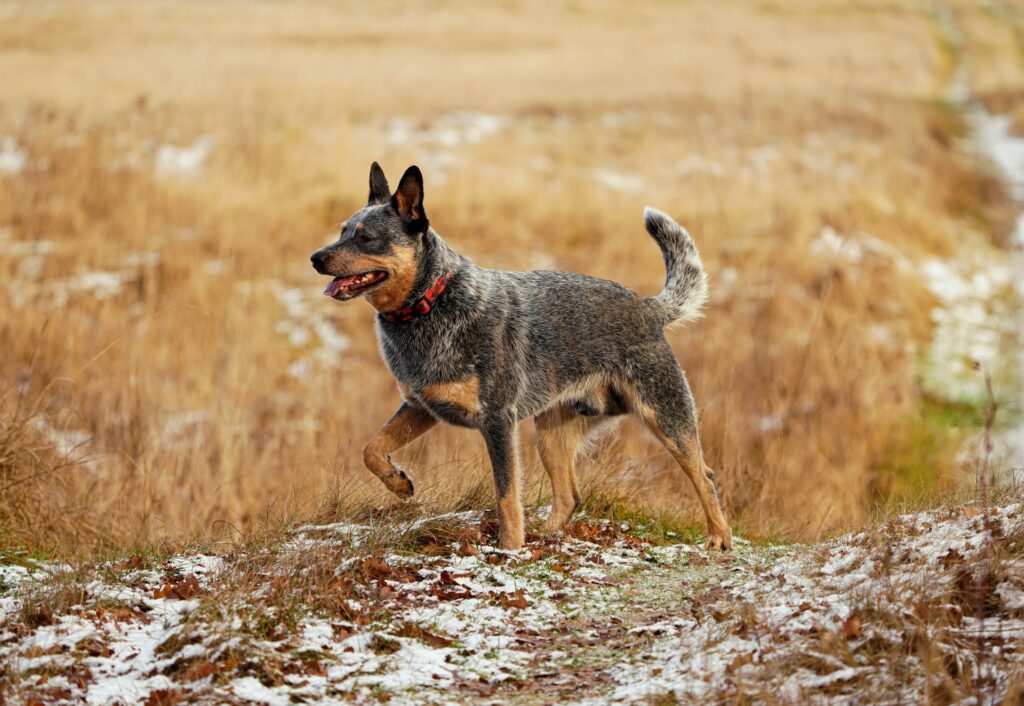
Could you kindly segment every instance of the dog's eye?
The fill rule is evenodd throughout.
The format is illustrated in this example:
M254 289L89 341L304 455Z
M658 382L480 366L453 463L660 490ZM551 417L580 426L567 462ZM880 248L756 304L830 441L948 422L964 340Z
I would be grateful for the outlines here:
M358 243L362 244L366 244L374 240L374 237L367 233L363 229L359 229L355 235L355 239Z

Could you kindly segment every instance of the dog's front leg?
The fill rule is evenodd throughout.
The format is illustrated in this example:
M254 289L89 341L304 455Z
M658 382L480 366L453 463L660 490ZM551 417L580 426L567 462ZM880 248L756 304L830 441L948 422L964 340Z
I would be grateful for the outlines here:
M404 470L391 463L390 454L416 439L435 425L437 421L431 414L422 408L405 401L391 418L371 439L364 448L364 462L367 468L381 480L387 488L403 499L413 496L413 483Z
M520 549L524 543L523 512L520 495L520 470L516 413L511 410L502 410L485 416L481 429L489 452L496 489L497 499L497 513L499 525L499 549Z

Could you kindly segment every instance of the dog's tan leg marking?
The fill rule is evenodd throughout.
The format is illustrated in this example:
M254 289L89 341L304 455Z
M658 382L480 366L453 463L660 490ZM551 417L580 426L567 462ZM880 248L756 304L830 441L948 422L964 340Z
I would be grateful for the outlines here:
M523 513L521 501L521 472L517 415L513 409L494 410L482 420L480 429L488 449L497 497L497 516L499 527L499 549L518 549L524 544Z
M408 475L391 461L390 454L406 445L433 427L438 421L425 410L406 401L385 425L372 437L363 450L363 455L365 466L380 479L386 487L400 497L409 499L413 494L413 485Z
M537 446L542 462L552 482L552 508L546 524L547 530L554 531L562 528L577 508L581 500L574 467L575 458L580 445L587 433L597 422L596 418L583 417L561 406L556 406L536 416Z
M640 417L672 455L689 479L694 487L704 512L708 529L707 544L708 549L732 550L732 533L721 508L714 480L714 473L704 462L701 445L696 430L684 435L678 444L665 434L658 422L655 410L643 402L630 386L626 389L632 411Z
M422 389L420 394L425 401L449 404L465 411L472 415L478 414L481 409L479 394L479 377L473 376L460 381L436 384L427 386Z
M732 533L721 508L714 480L714 473L704 462L700 443L696 433L684 439L682 445L678 445L659 431L654 432L666 447L689 478L695 489L704 512L708 529L707 548L711 549L726 550L732 549Z
M504 495L498 492L497 505L497 517L499 525L499 549L513 550L521 548L525 542L523 509L521 499L521 473L518 449L518 440L513 442L514 456L509 467L511 473L510 482Z
M732 550L732 533L721 508L714 480L714 473L704 462L701 445L695 432L691 437L684 439L681 449L665 437L661 439L690 479L696 490L706 517L708 529L707 545L709 549Z

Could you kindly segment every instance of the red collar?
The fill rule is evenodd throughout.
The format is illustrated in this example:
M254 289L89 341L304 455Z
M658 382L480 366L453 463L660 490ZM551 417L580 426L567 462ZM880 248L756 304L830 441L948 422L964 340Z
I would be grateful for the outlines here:
M435 302L445 290L453 273L447 273L438 278L434 285L429 288L423 295L408 307L402 309L380 313L386 320L392 323L403 323L427 315L431 310Z

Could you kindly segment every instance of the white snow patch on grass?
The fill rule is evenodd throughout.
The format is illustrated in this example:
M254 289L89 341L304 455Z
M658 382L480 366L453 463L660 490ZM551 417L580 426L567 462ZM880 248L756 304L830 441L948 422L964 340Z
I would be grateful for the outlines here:
M154 162L154 171L159 176L185 177L192 178L200 176L216 141L212 135L201 135L188 145L162 144L157 149Z
M22 148L17 137L8 135L3 138L0 142L0 174L18 175L24 170L27 165L28 159L28 154L26 150Z

